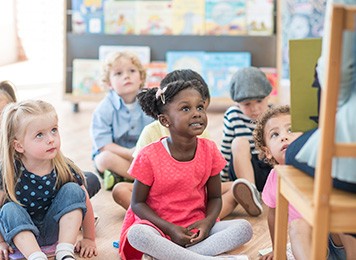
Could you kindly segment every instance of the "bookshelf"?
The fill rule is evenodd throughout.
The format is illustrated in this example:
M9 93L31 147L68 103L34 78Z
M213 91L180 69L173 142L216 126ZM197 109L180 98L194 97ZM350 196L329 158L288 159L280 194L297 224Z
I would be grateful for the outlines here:
M277 39L276 35L264 36L253 36L249 35L233 36L189 35L122 35L100 34L78 34L72 33L71 24L71 0L66 0L65 12L66 29L64 43L65 48L64 61L64 79L64 99L73 103L73 109L76 113L79 108L79 102L84 101L96 101L101 100L102 95L88 96L84 97L72 95L72 74L73 70L72 65L73 59L79 58L82 59L97 59L100 45L138 45L150 46L151 50L151 60L160 61L164 61L166 52L169 51L225 51L246 51L251 53L252 57L252 66L263 67L277 67L276 59L277 55Z

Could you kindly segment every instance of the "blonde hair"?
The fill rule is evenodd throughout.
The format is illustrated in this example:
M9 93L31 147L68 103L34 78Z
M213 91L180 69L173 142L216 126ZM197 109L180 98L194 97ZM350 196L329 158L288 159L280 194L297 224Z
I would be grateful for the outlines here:
M27 128L30 122L35 118L41 117L45 119L48 118L58 118L57 114L53 106L45 101L37 100L28 100L17 103L12 103L5 107L1 120L0 157L3 187L6 194L7 199L20 204L16 198L16 186L19 173L16 168L16 161L21 161L22 154L17 152L14 147L14 141L24 137ZM54 159L52 159L52 163L57 175L56 187L59 188L64 184L71 181L75 181L71 169L77 173L78 173L84 183L85 181L83 174L79 168L59 151Z
M272 118L279 117L277 116L284 115L289 115L290 113L290 108L287 104L283 106L279 106L273 107L269 109L259 117L258 121L257 119L256 127L253 132L253 136L256 148L259 152L258 156L260 160L264 160L264 161L272 166L273 166L279 163L272 157L271 159L267 159L265 152L266 145L264 133L265 127L268 121Z
M124 58L129 59L132 63L134 65L138 68L142 82L140 88L142 88L146 79L146 71L143 65L137 55L133 53L125 51L126 52L116 52L110 55L109 56L105 61L102 68L101 79L101 84L107 88L110 84L110 72L112 68L115 64L119 63L120 59Z

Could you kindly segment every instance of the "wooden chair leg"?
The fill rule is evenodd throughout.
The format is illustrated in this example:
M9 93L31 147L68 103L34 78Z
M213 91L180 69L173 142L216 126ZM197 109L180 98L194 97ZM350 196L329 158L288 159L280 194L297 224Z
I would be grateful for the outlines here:
M328 245L329 228L324 228L329 225L329 215L327 209L328 208L321 209L319 208L315 215L314 224L315 222L312 232L312 246L311 259L317 260L320 259L327 259L326 257Z
M288 210L288 202L284 196L280 193L280 179L278 179L277 201L276 216L275 222L274 245L274 259L286 259L286 248L287 240L288 220L288 214L284 214L289 211Z

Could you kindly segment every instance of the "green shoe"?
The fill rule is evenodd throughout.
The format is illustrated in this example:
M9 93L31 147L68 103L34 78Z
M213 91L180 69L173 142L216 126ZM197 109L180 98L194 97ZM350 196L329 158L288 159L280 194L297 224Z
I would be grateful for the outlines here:
M121 177L114 174L110 171L109 170L105 170L104 173L104 178L103 183L105 190L111 190L114 186L116 183L120 182L120 179Z

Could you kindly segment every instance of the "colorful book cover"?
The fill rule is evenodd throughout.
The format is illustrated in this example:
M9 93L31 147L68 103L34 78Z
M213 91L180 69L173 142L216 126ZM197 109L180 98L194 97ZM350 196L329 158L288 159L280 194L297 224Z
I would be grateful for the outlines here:
M159 87L162 80L167 74L167 64L168 63L164 62L155 61L150 63L146 66L146 73L147 75L145 85L146 88L150 88Z
M166 54L167 68L168 72L179 69L191 69L195 71L201 75L203 75L204 71L204 64L205 52L201 51L168 51Z
M99 60L105 60L108 56L109 55L115 52L118 52L127 51L135 53L139 58L142 63L142 64L146 64L150 63L151 58L150 57L150 47L148 46L132 46L126 45L128 46L118 45L102 45L100 46L99 47Z
M104 33L104 22L103 5L106 0L72 0L72 31L75 33Z
M110 34L135 34L136 13L137 1L117 1L109 0L104 3L104 29L105 33Z
M314 128L317 127L317 123L313 119L318 116L318 109L317 88L312 87L314 80L314 72L317 61L321 54L321 38L315 39L308 38L310 39L302 39L290 40L289 44L290 50L290 96L291 114L292 130L305 132Z
M180 35L204 35L205 31L205 0L172 0L172 14L173 18L172 23L173 34Z
M204 78L209 86L210 92L211 97L220 98L230 98L230 91L229 86L232 75L240 68L248 67L251 66L251 54L248 52L212 52L205 54L205 58L204 69L205 69Z
M270 95L273 96L278 96L278 73L277 68L271 67L260 67L259 69L264 72L267 78L271 84L272 86L272 91Z
M41 250L46 254L48 258L54 257L55 256L55 252L57 244L57 243L54 244L46 246L41 246ZM12 260L19 260L26 259L20 251L16 249L14 253L9 255L9 258Z
M246 16L246 0L231 0L227 1L217 0L206 0L205 25L205 33L208 35L241 35L247 33Z
M104 92L104 90L99 83L99 79L101 71L102 62L100 60L88 59L73 59L73 71L72 90L72 94L75 96L96 95Z
M167 35L172 34L172 6L171 1L161 0L163 1L139 1L137 11L136 29L136 34L159 35Z
M274 27L274 0L247 0L247 26L249 35L272 35Z

